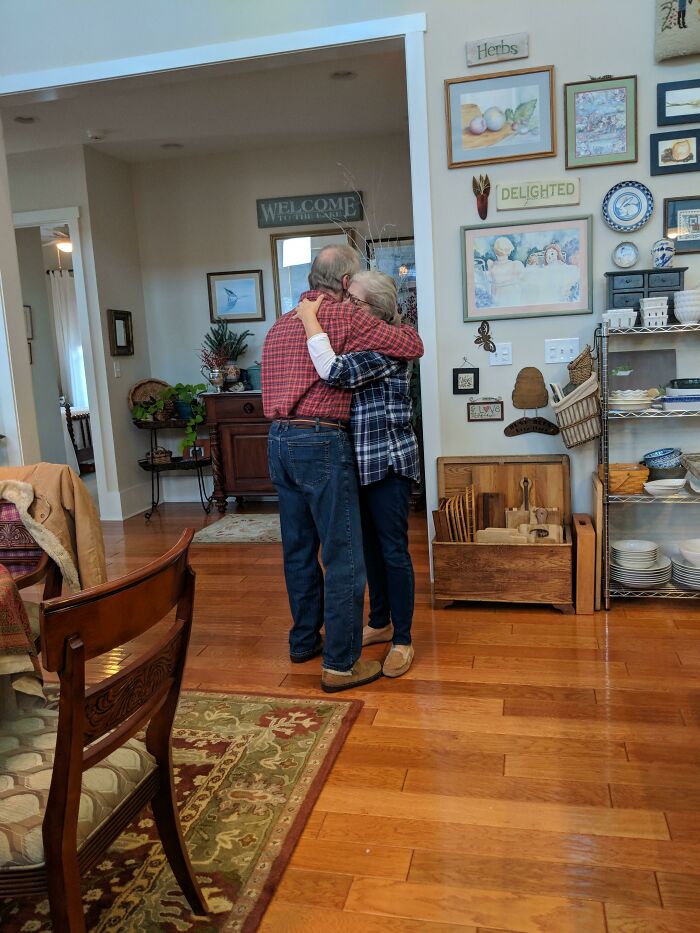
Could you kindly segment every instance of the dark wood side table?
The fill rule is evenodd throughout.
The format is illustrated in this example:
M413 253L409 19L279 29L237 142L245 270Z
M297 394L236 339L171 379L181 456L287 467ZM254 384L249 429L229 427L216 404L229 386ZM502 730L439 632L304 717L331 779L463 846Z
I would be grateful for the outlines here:
M276 492L269 477L267 450L267 441L270 423L264 416L261 393L253 391L242 392L206 393L201 396L205 405L207 426L209 430L214 481L213 499L219 512L223 514L227 510L227 497L235 497L237 502L242 502L247 496L275 496Z

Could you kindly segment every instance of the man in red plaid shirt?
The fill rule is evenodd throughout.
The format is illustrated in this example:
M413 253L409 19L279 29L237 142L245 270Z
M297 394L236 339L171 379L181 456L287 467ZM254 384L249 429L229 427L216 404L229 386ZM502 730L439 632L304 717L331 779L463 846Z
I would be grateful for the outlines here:
M267 335L262 357L262 390L265 415L273 421L269 432L268 451L270 476L278 492L286 582L293 622L289 637L291 661L304 662L323 652L322 689L332 693L371 682L381 676L381 663L361 660L365 575L356 470L351 440L347 432L352 392L326 384L318 375L307 350L304 327L293 311L278 320ZM407 325L393 326L378 320L345 296L351 276L361 269L357 252L348 246L328 246L321 250L314 261L309 277L310 290L300 296L319 303L318 319L337 354L370 349L398 359L413 359L422 356L423 345L415 330ZM325 571L325 581L318 557L319 546ZM325 623L325 643L319 632Z

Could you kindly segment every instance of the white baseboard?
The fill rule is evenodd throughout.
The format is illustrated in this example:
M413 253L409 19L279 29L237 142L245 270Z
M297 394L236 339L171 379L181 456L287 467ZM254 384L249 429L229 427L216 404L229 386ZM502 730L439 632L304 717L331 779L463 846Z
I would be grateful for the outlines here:
M121 510L121 519L125 520L147 510L150 504L151 498L151 491L150 482L146 481L120 490Z

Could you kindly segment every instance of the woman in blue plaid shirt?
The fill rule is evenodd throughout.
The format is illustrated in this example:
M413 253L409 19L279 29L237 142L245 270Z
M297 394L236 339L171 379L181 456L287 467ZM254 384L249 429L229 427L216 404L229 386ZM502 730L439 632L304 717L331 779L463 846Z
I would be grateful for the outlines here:
M351 413L351 430L361 484L360 495L364 550L370 597L369 623L363 630L363 645L393 642L383 664L384 675L392 677L401 676L410 668L415 653L410 639L414 600L414 572L408 546L408 517L412 482L420 479L418 445L411 423L410 364L368 350L337 356L316 317L318 302L302 302L297 310L307 333L309 354L319 375L335 386L354 389ZM348 288L348 298L380 319L392 323L399 323L396 286L392 277L380 272L371 271L355 274Z

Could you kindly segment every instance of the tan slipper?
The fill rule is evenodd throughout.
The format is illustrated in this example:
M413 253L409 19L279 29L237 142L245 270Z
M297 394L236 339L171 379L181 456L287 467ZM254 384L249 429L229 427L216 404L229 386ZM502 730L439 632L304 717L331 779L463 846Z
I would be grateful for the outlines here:
M373 682L382 676L382 665L376 661L368 661L358 660L350 672L344 673L322 669L321 687L324 692L338 692L357 687Z
M386 657L383 664L383 672L385 676L394 678L403 675L410 669L414 656L414 649L412 645L393 645Z
M391 642L393 637L394 632L393 623L381 628L374 628L366 624L363 629L362 642L363 647L368 645Z

